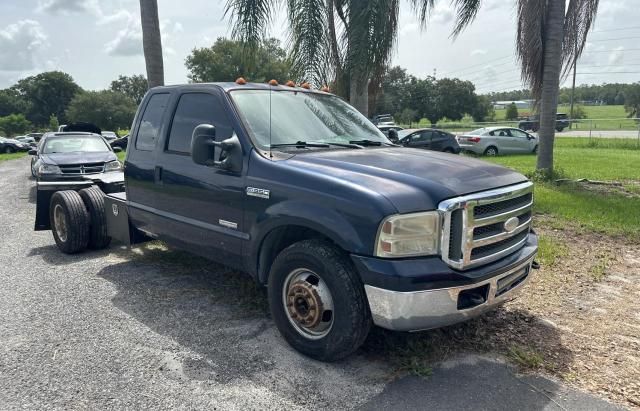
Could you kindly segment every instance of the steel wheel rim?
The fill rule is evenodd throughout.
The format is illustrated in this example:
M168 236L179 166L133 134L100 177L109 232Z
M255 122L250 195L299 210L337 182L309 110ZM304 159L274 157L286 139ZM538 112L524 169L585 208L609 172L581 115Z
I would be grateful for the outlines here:
M54 226L58 237L62 242L66 242L67 238L67 231L68 233L67 226L66 217L63 209L61 205L57 204L54 208Z
M293 327L303 337L314 340L323 338L330 332L334 322L334 308L332 295L326 282L316 273L308 269L300 268L289 273L284 281L282 293L282 301L286 316Z
M486 153L488 157L489 156L495 156L497 153L495 149L491 148L489 149L488 149Z

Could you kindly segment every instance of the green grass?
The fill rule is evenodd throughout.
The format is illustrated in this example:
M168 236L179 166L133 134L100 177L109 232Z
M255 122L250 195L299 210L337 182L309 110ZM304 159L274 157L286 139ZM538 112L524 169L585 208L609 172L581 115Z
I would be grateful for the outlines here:
M640 196L626 196L613 192L599 192L589 191L573 184L537 183L535 189L535 213L555 216L579 228L612 235L622 235L636 240L640 239ZM587 139L558 139L555 151L555 168L563 175L570 179L613 180L631 182L640 182L640 149L624 148L626 143L617 141L601 141L596 139L595 147L590 147ZM516 156L500 156L486 160L512 168L526 175L532 175L535 169L536 156L532 155L518 155ZM612 148L598 148L597 144L605 145Z
M555 265L559 258L560 258L568 254L568 249L566 245L562 242L546 236L540 234L539 239L539 243L538 258L543 266L549 267Z
M0 162L4 161L9 160L20 158L25 156L28 154L25 152L18 152L20 153L4 154L0 154Z
M573 179L584 178L596 180L640 180L640 149L637 142L633 139L559 138L555 142L554 155L556 168L568 177ZM536 159L535 155L515 155L492 158L482 158L490 161L495 162L517 170L527 175L531 175L535 171Z
M513 361L519 365L524 368L528 368L532 369L539 368L543 365L544 361L542 355L529 348L525 348L517 346L512 346L509 350L509 358Z
M574 125L573 130L589 130L591 127L594 131L601 130L637 130L638 126L634 120L626 119L627 115L623 105L610 105L606 106L582 106L586 114L586 118ZM497 109L495 112L495 121L504 121L506 109ZM571 108L567 105L558 106L558 112L569 114ZM531 114L529 109L519 109L519 116L523 117Z
M122 162L124 162L125 157L126 155L126 151L121 151L123 152L116 153L118 159Z

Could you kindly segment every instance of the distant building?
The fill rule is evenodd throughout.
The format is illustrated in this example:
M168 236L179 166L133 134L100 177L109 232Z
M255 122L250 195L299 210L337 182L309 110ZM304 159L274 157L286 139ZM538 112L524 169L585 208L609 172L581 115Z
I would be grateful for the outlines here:
M518 100L514 101L497 101L493 102L493 105L494 109L504 109L511 104L514 103L518 109L531 109L533 105L533 100Z

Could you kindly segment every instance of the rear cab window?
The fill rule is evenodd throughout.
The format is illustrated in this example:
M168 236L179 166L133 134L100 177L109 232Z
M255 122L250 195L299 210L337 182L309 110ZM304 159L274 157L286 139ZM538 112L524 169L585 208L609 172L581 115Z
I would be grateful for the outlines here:
M151 96L143 114L137 134L136 139L135 146L137 150L146 151L153 151L160 133L160 130L162 126L162 118L170 96L168 93L159 93Z

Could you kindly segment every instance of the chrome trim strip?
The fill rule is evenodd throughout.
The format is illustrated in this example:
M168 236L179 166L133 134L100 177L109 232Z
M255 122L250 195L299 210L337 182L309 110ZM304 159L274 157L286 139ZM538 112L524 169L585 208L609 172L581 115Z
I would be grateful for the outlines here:
M520 264L509 270L479 283L456 287L410 292L403 292L388 290L366 285L365 289L374 323L381 327L393 330L406 331L416 331L441 327L470 319L485 312L510 299L523 288L531 276L531 264L535 257L535 253ZM457 306L458 296L462 291L487 285L488 283L489 288L487 301L471 308L459 310ZM528 271L527 276L513 288L497 296L498 290L498 281L524 269Z
M498 259L514 251L523 245L527 240L526 235L522 240L515 244L496 253L480 258L475 259L471 259L474 266L483 263L487 263Z
M483 218L473 219L474 223L474 227L486 226L498 222L503 221L511 217L519 215L524 213L533 206L533 202L517 209L512 210L507 212L492 216Z
M514 231L510 232L504 232L491 236L473 240L472 243L474 248L477 247L492 244L509 238L521 232L530 227L531 219L528 219L526 222L518 226Z
M511 217L525 213L532 208L533 201L527 205L498 215L478 219L474 219L474 207L482 205L496 203L525 195L533 192L533 183L528 181L522 183L497 189L467 195L446 200L440 203L438 209L443 215L443 222L440 239L442 260L451 267L462 270L496 260L512 251L524 242L521 242L504 250L499 251L489 256L477 259L471 259L471 252L475 247L490 244L489 239L493 238L495 242L507 239L522 232L531 226L531 219L526 223L521 225L514 231L510 233L501 233L499 238L493 236L488 239L474 240L474 228L479 227L503 221ZM458 259L449 258L451 232L451 219L452 213L457 210L462 210L462 236L460 245L462 258Z

